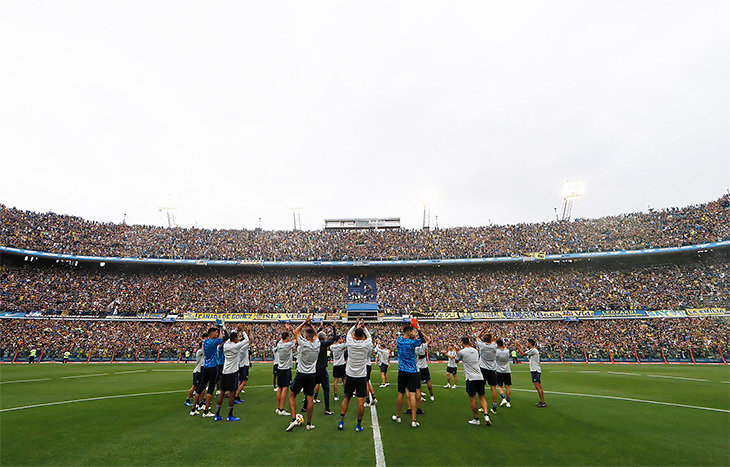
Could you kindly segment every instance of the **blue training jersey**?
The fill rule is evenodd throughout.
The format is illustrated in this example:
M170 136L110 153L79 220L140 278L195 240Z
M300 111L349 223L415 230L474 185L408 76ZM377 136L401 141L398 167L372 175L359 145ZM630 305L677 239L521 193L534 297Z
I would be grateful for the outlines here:
M417 373L415 348L421 345L421 339L408 339L401 336L397 338L397 345L398 357L399 371L411 373Z
M203 347L205 356L204 367L208 368L213 367L218 367L218 362L217 347L227 339L221 338L214 339L210 338L204 339Z

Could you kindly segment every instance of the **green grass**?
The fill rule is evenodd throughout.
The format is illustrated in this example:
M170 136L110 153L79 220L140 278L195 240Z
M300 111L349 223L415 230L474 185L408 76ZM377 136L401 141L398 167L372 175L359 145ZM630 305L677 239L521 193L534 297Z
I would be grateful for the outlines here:
M722 412L613 399L592 398L573 395L546 394L548 409L537 409L526 365L514 366L512 407L492 416L493 427L467 425L471 413L464 389L444 390L445 376L443 365L431 365L436 400L424 402L420 428L412 429L406 421L398 425L389 420L395 408L396 387L378 389L379 375L374 375L385 460L388 465L580 465L730 465L730 366L606 365L545 365L543 376L545 391L614 396L722 409L726 411ZM217 422L188 415L182 403L190 382L192 365L162 364L0 365L0 410L36 404L123 394L176 391L172 393L80 402L0 412L0 465L206 465L211 464L308 465L375 465L375 455L369 410L365 411L366 432L354 433L354 406L348 414L345 432L336 431L337 416L323 416L323 403L315 406L315 431L283 432L289 417L275 417L270 365L254 365L244 405L235 407L241 423ZM48 378L43 381L11 383L7 381ZM65 376L106 374L77 379ZM463 373L460 368L459 383L463 386ZM117 374L137 369L145 372ZM693 378L708 381L696 381L673 378ZM397 374L391 366L391 381Z

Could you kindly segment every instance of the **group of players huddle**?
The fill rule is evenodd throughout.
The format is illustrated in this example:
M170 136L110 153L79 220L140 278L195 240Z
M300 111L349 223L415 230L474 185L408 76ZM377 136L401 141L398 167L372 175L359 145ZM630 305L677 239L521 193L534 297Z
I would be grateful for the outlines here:
M390 350L379 341L375 342L361 319L343 336L339 336L334 322L329 337L323 327L316 332L310 316L293 329L287 324L281 338L272 349L274 356L274 390L276 394L276 415L292 417L286 432L304 424L304 417L296 411L296 396L304 392L302 412L306 412L306 430L312 430L313 404L318 401L318 390L322 389L325 402L325 415L333 415L329 403L328 349L333 357L334 400L338 401L338 381L345 387L337 430L343 430L345 417L353 394L357 399L357 418L356 431L363 431L362 422L365 406L378 403L370 380L373 350L377 357L382 381L381 388L389 386L387 374L390 357ZM250 365L249 351L250 337L245 326L239 323L236 331L228 332L221 322L219 327L210 327L196 353L196 366L193 372L193 382L184 405L191 407L190 416L214 417L216 421L224 420L220 413L224 398L228 393L228 422L241 420L233 415L235 405L242 403L240 396L247 384ZM447 387L456 388L458 362L463 363L466 380L466 391L469 398L473 417L468 424L481 425L478 412L482 411L486 425L492 425L488 412L497 413L498 392L502 400L500 406L511 407L511 378L510 359L516 359L500 338L495 340L485 327L473 337L463 336L460 340L461 345L448 345ZM393 422L400 423L404 399L408 407L405 413L411 415L411 427L418 427L417 415L423 413L420 402L425 401L420 386L426 384L433 402L434 396L428 364L429 337L415 322L404 327L396 339L398 366L396 413L392 415ZM532 380L540 399L536 407L546 407L541 382L540 356L533 339L528 339L526 352L517 342L517 350L528 358ZM215 415L209 410L217 386L219 390ZM485 392L487 384L492 392L492 408L488 407ZM291 379L295 347L297 351L296 376ZM284 410L287 402L289 411Z

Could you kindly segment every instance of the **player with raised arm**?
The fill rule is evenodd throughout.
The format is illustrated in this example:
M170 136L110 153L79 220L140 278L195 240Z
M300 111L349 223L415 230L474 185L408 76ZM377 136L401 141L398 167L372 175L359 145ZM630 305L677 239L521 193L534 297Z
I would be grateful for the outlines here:
M430 343L430 339L420 345L416 349L417 363L417 367L419 371L421 383L426 385L430 394L430 400L434 401L433 387L432 387L430 371L428 367L428 347ZM420 408L420 393L417 397L417 401Z
M316 375L317 387L315 390L314 399L318 400L318 388L322 388L325 404L324 415L334 415L330 410L330 400L329 377L327 370L328 362L328 350L339 338L334 321L331 326L332 335L330 339L326 339L326 335L322 328L319 332L318 336L320 343L320 348L316 366Z
M193 371L193 383L190 389L187 397L184 404L189 407L192 407L191 399L195 393L196 388L199 386L202 375L202 370L205 358L202 344L202 340L196 351L195 356L196 360L196 364Z
M221 378L221 390L217 400L217 408L215 417L215 421L219 421L223 420L220 414L222 403L226 393L229 392L229 411L226 421L237 421L241 420L233 415L235 403L236 394L238 387L239 357L241 350L249 345L249 337L243 329L240 341L238 332L234 331L230 333L230 339L222 344L224 356L224 365Z
M277 377L277 392L276 396L277 402L276 415L287 416L292 415L283 409L287 400L289 387L291 384L291 370L293 362L293 350L296 342L291 339L290 326L287 324L284 331L281 335L281 339L276 345L276 353L278 356Z
M202 417L214 417L214 414L210 413L210 402L215 391L215 387L218 377L218 362L217 347L229 339L228 333L223 326L224 335L220 338L220 330L216 327L212 327L208 329L207 336L203 343L204 357L203 369L199 387L193 403L193 408L190 413L191 416L199 414L197 407L202 398L201 394L205 391L207 385L207 393L205 396L205 405Z
M536 341L530 337L527 341L528 350L525 353L518 342L516 343L517 351L523 355L528 357L529 364L529 368L534 386L538 394L540 401L534 405L541 408L547 407L546 406L541 380L540 354L536 347Z
M250 341L251 337L248 332L248 328L241 323L238 327L238 331L241 336L241 340L247 342L240 349L238 359L238 387L235 394L235 403L238 404L242 403L240 396L244 391L244 389L248 382L250 365Z
M389 383L387 375L389 365L390 357L390 351L387 346L383 345L379 339L375 349L377 356L377 360L379 365L381 376L381 385L378 387L384 388L389 386Z
M311 315L309 315L306 320L294 329L294 337L298 346L297 373L295 378L291 385L289 396L290 413L292 414L292 419L286 430L288 432L292 431L300 422L296 419L296 397L301 391L306 395L307 417L306 430L313 430L315 427L312 423L314 389L316 385L316 365L319 354L320 347L320 343L311 322Z
M491 425L491 421L488 415L488 408L485 396L485 381L480 366L480 356L478 350L472 346L469 336L464 336L460 339L464 347L457 352L456 361L463 363L466 382L466 391L469 398L473 417L468 423L474 425L481 425L478 415L478 409L476 403L476 396L479 396L480 404L484 412L484 419L487 426Z
M345 356L347 348L347 345L345 340L346 336L341 336L336 343L330 346L333 358L333 381L334 401L339 401L338 392L338 382L342 382L343 386L346 375L346 360Z
M420 425L417 421L417 413L416 394L420 386L419 373L416 364L416 357L415 350L421 343L426 341L426 337L421 330L410 325L406 325L403 329L403 335L397 337L396 342L397 347L399 368L398 373L398 393L396 407L396 414L392 415L392 420L397 423L401 423L401 415L404 397L407 393L408 405L412 410L411 417L412 417L411 426L414 428Z
M346 339L348 354L348 359L346 365L346 377L344 385L344 395L341 408L340 419L338 426L338 430L343 430L345 416L348 409L349 402L354 392L358 402L356 432L363 432L362 421L364 412L365 398L367 395L367 375L366 364L370 359L373 348L371 335L365 326L364 322L359 317L357 324L351 327L347 334Z
M496 362L497 388L502 399L499 406L511 407L511 372L510 363L511 357L509 349L507 349L502 339L497 339L496 343L498 347L496 354Z
M446 376L447 382L444 388L450 388L455 389L457 386L457 375L458 369L457 364L455 360L457 354L453 345L449 345L446 354L448 360L446 370ZM453 376L453 386L449 383Z
M492 334L488 332L485 324L477 337L477 346L480 356L480 367L484 377L485 383L489 385L492 395L492 405L491 412L497 414L497 394L496 357L497 345L494 341Z

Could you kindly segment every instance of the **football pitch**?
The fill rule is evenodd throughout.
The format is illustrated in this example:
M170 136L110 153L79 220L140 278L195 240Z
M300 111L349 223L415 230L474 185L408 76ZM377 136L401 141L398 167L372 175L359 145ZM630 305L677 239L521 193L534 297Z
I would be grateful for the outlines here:
M730 465L730 366L652 365L543 365L543 380L548 408L535 408L536 396L525 364L513 365L512 408L499 408L491 427L468 425L471 413L463 385L463 371L459 367L459 389L445 389L445 366L430 365L436 400L423 402L420 428L411 428L406 416L400 425L391 421L396 399L396 364L390 368L391 387L380 389L380 374L372 374L378 402L376 409L378 424L366 407L363 432L355 432L355 406L351 404L344 431L336 430L340 403L332 401L333 416L324 416L324 403L315 405L313 432L298 428L289 434L284 431L290 418L274 415L275 403L270 364L254 364L243 403L235 408L239 423L191 417L183 403L191 382L192 364L42 364L34 365L0 365L0 465L233 465L377 465L376 452L382 465Z

